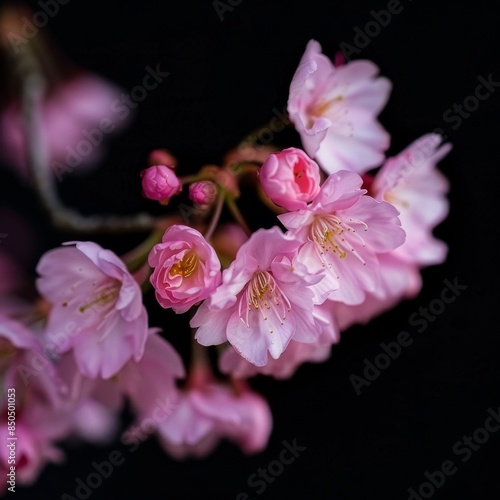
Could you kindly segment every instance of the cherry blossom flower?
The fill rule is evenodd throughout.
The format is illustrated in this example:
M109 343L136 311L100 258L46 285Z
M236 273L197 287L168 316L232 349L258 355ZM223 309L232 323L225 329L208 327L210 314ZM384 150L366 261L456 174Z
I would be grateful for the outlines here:
M446 245L432 236L432 230L448 215L449 205L446 195L449 188L448 181L436 168L437 163L452 149L450 144L441 145L441 136L437 134L427 134L414 142L400 154L388 160L376 175L371 190L376 199L388 201L396 207L400 213L401 224L407 235L405 243L395 251L398 257L412 263L417 263L421 266L438 264L444 261L447 251Z
M366 323L373 318L395 306L401 300L414 298L419 292L422 286L420 267L442 263L446 257L447 249L446 244L436 239L432 233L433 228L445 218L448 212L448 202L445 196L448 189L448 182L436 168L436 164L451 150L451 144L440 145L442 137L437 134L428 134L413 143L400 154L388 160L374 178L369 181L369 189L376 199L388 201L399 210L402 226L406 233L406 240L402 245L390 252L378 256L381 278L378 289L368 294L365 301L359 306L348 306L344 304L338 304L334 307L342 330L355 323Z
M159 423L158 432L161 442L169 454L179 459L191 456L200 458L211 452L222 438L226 438L236 443L245 453L250 454L262 451L267 444L272 427L272 415L266 402L259 396L247 388L238 394L232 388L213 382L189 389L181 395L179 404L170 417L166 421Z
M139 362L129 361L113 382L119 386L121 391L128 397L137 416L138 421L150 418L157 422L165 420L177 405L178 393L176 386L176 380L185 378L185 371L181 357L171 344L160 336L157 329L151 329L143 357Z
M296 210L304 208L316 197L320 188L320 173L318 165L299 149L295 148L289 148L277 153L271 154L264 163L259 172L259 178L263 189L267 196L276 204L288 210Z
M171 345L159 335L157 329L150 329L143 357L138 363L131 359L112 379L91 379L81 374L72 357L65 355L58 364L58 375L65 385L65 404L73 423L73 433L81 438L95 442L101 442L113 435L113 431L117 428L117 415L128 399L136 416L135 422L140 426L147 420L152 420L156 425L167 418L176 406L178 398L176 380L185 377L183 364L179 355Z
M419 267L398 257L396 253L398 249L377 256L380 273L380 282L376 290L367 293L364 301L358 305L350 305L340 302L334 302L333 307L334 314L342 331L354 324L365 324L374 318L389 310L402 300L415 298L422 288L422 282Z
M52 305L48 320L46 335L48 340L58 345L57 350L59 354L72 350L80 371L86 376L108 378L114 375L132 358L136 361L140 360L143 354L148 332L147 321L147 313L142 303L142 294L139 286L128 271L124 263L113 253L92 242L74 242L75 246L59 248L45 253L38 263L37 270L40 276L37 281L38 290Z
M320 43L311 39L291 83L288 104L289 115L301 137L304 148L311 158L317 159L324 170L329 173L344 169L361 173L382 163L384 159L384 151L389 147L390 137L375 118L387 101L392 86L386 78L377 77L378 69L374 64L368 61L354 61L337 67L322 53Z
M177 313L183 313L190 309L193 305L205 299L217 287L221 280L220 269L220 262L213 248L209 245L200 232L187 226L179 225L173 225L166 230L161 242L152 248L148 259L150 266L155 268L150 280L156 292L156 297L160 305L165 308L171 308Z
M0 374L3 386L0 408L2 419L0 427L0 438L6 444L0 448L0 469L9 470L9 438L7 422L8 396L15 391L15 434L16 478L20 484L28 485L34 482L42 468L49 462L60 462L64 455L53 443L67 436L71 425L65 413L61 411L60 384L52 364L45 358L38 338L33 332L20 323L8 318L0 317Z
M290 378L302 364L307 362L316 363L324 362L329 358L332 345L340 341L340 331L332 302L327 301L320 305L315 305L313 309L313 315L317 321L317 326L319 330L319 335L315 342L309 343L298 342L292 339L281 356L277 359L271 358L265 366L259 367L249 362L244 358L230 345L219 358L219 367L222 372L238 379L245 379L259 374L271 376L277 379L283 379Z
M201 345L220 344L228 340L239 353L250 362L258 366L264 366L267 362L267 351L276 359L283 353L292 338L300 342L313 342L318 336L317 324L313 315L314 295L309 287L324 278L322 273L310 274L304 265L295 260L300 241L284 235L278 227L267 230L261 229L254 233L238 252L235 261L223 273L222 283L217 289L200 307L191 321L191 327L199 327L195 337Z
M363 302L366 292L375 291L381 278L376 254L389 251L402 244L405 238L405 232L401 229L397 210L388 202L380 202L366 195L366 190L361 189L362 179L357 173L346 171L342 171L330 175L323 185L317 197L306 209L277 216L293 236L304 242L299 253L299 260L306 263L312 272L326 269L326 277L314 287L316 295L322 297L326 294L329 299L353 305Z
M40 129L48 160L47 164L60 180L65 173L89 168L96 165L103 155L103 147L101 143L109 132L119 130L128 122L127 117L115 111L120 103L120 89L91 73L82 73L77 76L60 84L47 95L41 110ZM29 178L27 151L23 120L20 103L13 102L0 111L0 150L5 161L24 177Z

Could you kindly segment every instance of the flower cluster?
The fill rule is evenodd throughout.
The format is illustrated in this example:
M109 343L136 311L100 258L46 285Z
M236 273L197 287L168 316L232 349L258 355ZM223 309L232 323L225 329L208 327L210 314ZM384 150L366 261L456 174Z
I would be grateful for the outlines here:
M56 442L70 436L97 441L109 439L117 428L119 412L128 401L137 418L124 435L125 440L141 440L153 432L167 453L177 458L206 456L222 438L232 441L248 454L264 450L272 429L272 416L266 400L252 390L247 379L260 374L281 379L291 377L303 363L327 361L343 330L355 323L364 323L419 292L421 284L420 268L444 262L448 247L433 236L433 229L448 215L447 182L435 166L452 148L436 134L427 134L393 157L384 158L391 138L376 118L389 97L391 85L370 61L358 61L335 65L323 54L317 41L310 41L290 85L288 113L302 146L282 149L255 144L253 159L238 149L228 153L221 165L204 165L196 175L180 176L176 158L166 150L154 150L141 174L143 195L171 208L185 190L193 204L189 223L165 217L142 244L121 257L91 241L71 241L44 254L38 262L36 286L39 296L35 304L13 302L15 277L6 257L0 253L0 266L10 280L0 283L0 378L5 401L8 388L17 388L18 420L17 478L23 485L32 482L46 463L59 461L63 455ZM153 290L157 305L176 314L189 313L192 348L188 366L169 341L168 311L164 325L150 325L144 295ZM255 187L255 202L268 216L264 227L250 227L238 204L241 182ZM214 370L207 346L218 346L218 370ZM5 473L9 470L4 451L0 454L0 470ZM233 217L234 222L221 222L224 214Z

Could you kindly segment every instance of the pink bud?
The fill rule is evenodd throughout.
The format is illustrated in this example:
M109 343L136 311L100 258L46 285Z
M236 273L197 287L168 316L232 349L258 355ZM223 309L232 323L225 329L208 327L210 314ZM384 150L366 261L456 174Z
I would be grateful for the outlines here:
M262 187L266 195L276 204L290 211L304 209L318 194L320 187L320 172L317 163L310 159L304 151L296 148L289 148L277 153L271 154L261 167L259 176Z
M147 168L141 172L143 193L146 197L153 200L157 200L165 204L169 201L171 197L179 193L182 189L179 179L171 169L163 165L158 165Z
M215 199L217 194L217 187L213 182L209 181L203 181L192 183L189 187L189 197L191 201L192 201L204 209L208 207Z

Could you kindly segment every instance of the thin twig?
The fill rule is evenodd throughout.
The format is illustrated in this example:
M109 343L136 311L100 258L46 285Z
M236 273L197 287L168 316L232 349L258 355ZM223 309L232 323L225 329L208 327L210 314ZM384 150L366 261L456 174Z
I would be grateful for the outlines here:
M27 44L15 56L21 84L22 94L23 116L26 138L29 165L34 178L34 186L41 203L44 208L50 215L54 225L65 230L83 233L110 232L118 233L150 230L164 223L168 217L154 217L143 212L133 216L109 215L105 214L87 216L83 216L76 211L65 206L59 198L56 187L54 177L49 166L49 159L46 147L40 135L43 124L41 120L41 109L46 85L36 57Z
M226 198L226 194L222 190L218 196L216 204L212 218L209 226L204 235L205 239L209 242L216 228L221 215L224 202Z

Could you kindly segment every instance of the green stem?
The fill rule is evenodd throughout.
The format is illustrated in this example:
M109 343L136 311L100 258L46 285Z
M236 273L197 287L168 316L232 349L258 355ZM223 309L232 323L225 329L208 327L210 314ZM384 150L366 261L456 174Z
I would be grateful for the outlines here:
M207 180L215 182L214 179L213 175L205 173L201 173L199 174L191 175L179 177L180 182L184 187L184 185Z
M174 223L164 226L155 228L146 239L135 248L123 256L122 255L122 260L126 263L128 270L132 272L141 267L147 258L147 256L155 244L161 241L163 235L167 227L173 224Z
M254 162L244 161L246 162L237 162L229 165L235 175L239 176L251 173L257 173L260 169L261 163L256 161Z

